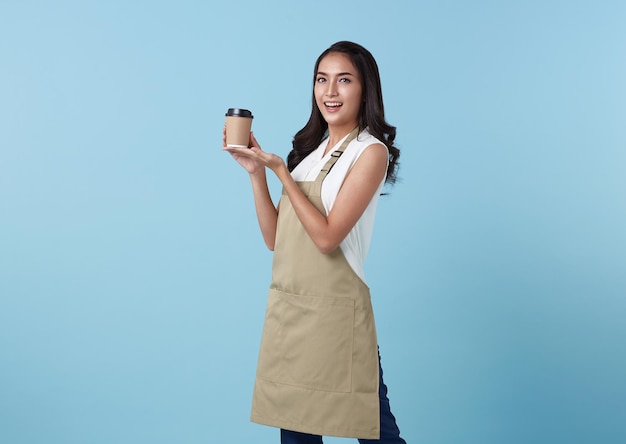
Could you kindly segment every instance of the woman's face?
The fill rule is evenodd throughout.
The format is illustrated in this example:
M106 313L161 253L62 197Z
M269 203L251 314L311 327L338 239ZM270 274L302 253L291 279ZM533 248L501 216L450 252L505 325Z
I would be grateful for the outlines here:
M344 128L349 131L358 125L362 98L362 84L358 72L346 54L335 52L328 54L320 61L315 79L314 96L318 107L323 117L330 127Z

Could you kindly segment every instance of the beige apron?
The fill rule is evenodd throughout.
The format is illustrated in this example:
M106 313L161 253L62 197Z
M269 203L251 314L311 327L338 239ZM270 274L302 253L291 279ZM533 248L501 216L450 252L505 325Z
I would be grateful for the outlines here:
M284 190L280 204L270 289L253 396L251 420L258 423L311 434L372 439L379 439L379 370L376 332L368 287L353 270L339 248L329 254L320 253L298 219ZM322 182L347 145L359 133L356 128L335 152L314 181L298 182L298 186L319 211L325 214L321 198Z

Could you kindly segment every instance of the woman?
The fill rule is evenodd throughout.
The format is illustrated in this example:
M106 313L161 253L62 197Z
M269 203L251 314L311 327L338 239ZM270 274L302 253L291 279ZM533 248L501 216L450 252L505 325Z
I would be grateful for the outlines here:
M277 155L264 152L251 132L249 149L223 147L249 172L259 224L265 243L274 253L270 290L253 397L252 421L281 428L281 443L322 443L322 435L360 438L359 442L404 443L391 413L382 376L369 290L364 280L363 264L370 242L377 202L385 182L394 183L399 151L393 144L396 128L386 124L378 68L370 52L353 42L338 42L322 53L315 64L312 109L309 121L295 136L287 164ZM272 201L266 181L266 169L271 170L282 183L283 192L277 208Z

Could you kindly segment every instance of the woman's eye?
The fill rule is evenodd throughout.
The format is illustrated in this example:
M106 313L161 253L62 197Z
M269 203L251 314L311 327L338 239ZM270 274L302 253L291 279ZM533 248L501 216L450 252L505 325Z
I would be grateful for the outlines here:
M340 82L345 83L350 83L350 79L346 78L342 78L338 81Z
M317 84L318 83L322 83L326 81L326 79L322 77L320 77L316 79Z

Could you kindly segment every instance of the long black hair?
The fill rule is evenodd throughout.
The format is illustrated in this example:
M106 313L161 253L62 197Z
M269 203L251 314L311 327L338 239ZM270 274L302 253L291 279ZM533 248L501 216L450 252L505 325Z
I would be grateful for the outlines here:
M314 83L321 60L330 53L342 53L347 55L359 73L362 85L362 102L359 114L359 127L363 129L367 128L369 133L381 141L387 146L389 153L389 164L386 177L386 182L391 184L395 183L400 151L394 144L396 133L396 128L386 122L385 117L380 76L377 64L371 53L361 45L347 41L340 41L332 45L319 56L315 64L314 73ZM294 137L292 151L288 154L287 162L289 171L293 170L306 156L316 149L327 134L328 126L316 104L314 92L313 92L311 114L307 123Z

